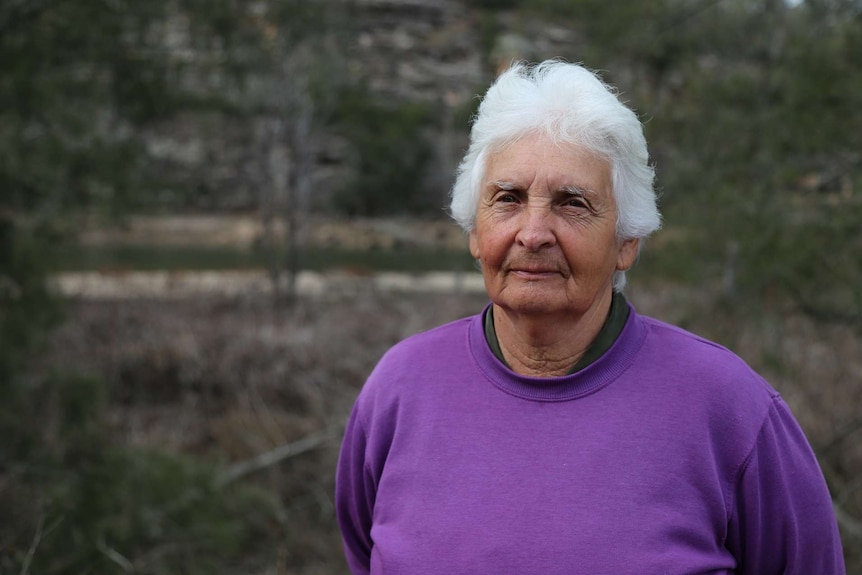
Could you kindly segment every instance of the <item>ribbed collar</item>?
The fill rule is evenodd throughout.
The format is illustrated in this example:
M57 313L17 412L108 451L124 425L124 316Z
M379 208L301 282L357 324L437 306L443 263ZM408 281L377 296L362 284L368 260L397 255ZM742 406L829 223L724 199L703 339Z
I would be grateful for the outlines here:
M616 340L623 328L630 312L626 299L621 292L614 292L607 318L598 334L586 351L577 361L568 373L572 374L585 368L604 354ZM493 305L485 307L483 325L486 340L495 357L505 365L510 368L504 357L497 338L494 324Z
M616 341L603 355L588 366L574 374L557 377L542 378L521 375L514 372L496 358L489 346L485 337L483 318L485 312L474 317L469 326L469 342L471 353L479 368L493 385L510 394L524 399L536 401L563 401L575 399L592 393L613 381L627 369L642 345L648 328L629 303L629 315L624 327Z

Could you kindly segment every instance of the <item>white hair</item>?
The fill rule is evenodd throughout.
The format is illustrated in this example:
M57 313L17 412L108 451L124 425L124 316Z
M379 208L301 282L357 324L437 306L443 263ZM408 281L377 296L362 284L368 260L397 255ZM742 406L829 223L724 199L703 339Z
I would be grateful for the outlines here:
M550 136L555 142L580 146L610 161L613 191L617 207L617 240L643 239L661 227L661 220L653 184L655 176L648 159L648 153L642 125L634 112L620 101L614 89L603 82L597 74L579 65L556 60L548 60L533 66L517 62L499 77L487 91L472 125L469 148L459 166L457 177L451 192L450 214L466 232L472 231L474 225L484 176L489 155L529 134L538 133ZM625 284L625 272L617 271L614 277L614 291L621 291Z

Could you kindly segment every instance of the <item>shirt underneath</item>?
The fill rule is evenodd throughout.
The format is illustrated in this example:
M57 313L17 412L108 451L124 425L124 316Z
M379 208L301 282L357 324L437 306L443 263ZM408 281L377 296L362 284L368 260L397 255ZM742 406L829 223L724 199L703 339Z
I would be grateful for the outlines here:
M613 296L608 315L599 333L583 355L567 373L573 374L587 367L604 354L618 338L624 327L629 315L629 307L624 296L616 291ZM489 306L484 316L484 330L485 338L491 350L498 360L510 368L503 355L496 333L493 316L493 306Z

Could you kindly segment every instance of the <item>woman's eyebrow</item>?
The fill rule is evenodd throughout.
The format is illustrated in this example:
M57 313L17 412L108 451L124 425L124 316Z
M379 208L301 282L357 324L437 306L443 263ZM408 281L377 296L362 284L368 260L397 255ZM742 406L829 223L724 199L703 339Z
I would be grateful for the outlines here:
M568 194L577 196L584 197L588 196L593 197L597 195L595 191L591 189L573 185L565 185L560 188L560 191Z
M565 192L574 196L583 196L595 194L593 190L579 186L575 186L564 186L560 187L560 192Z
M517 189L517 186L513 182L496 180L497 181L491 181L490 184L497 189L507 191L512 191Z

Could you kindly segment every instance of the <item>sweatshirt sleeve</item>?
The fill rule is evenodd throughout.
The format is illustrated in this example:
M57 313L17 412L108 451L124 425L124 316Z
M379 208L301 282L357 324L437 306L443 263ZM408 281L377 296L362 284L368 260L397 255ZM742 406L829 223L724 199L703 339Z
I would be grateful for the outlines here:
M816 459L800 427L781 398L775 397L752 450L738 474L728 534L728 547L738 560L738 572L747 575L806 575L816 573L823 575L843 575L845 570L839 533L828 489Z
M376 485L366 465L367 437L359 412L358 402L353 410L347 424L336 471L335 507L337 517L342 536L347 563L353 575L367 575L370 571L370 559L373 542L370 535L376 490Z

